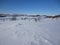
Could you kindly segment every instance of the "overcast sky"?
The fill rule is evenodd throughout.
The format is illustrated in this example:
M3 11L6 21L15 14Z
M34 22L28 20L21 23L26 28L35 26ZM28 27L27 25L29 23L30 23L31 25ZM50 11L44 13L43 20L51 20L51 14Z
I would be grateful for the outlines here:
M23 14L47 14L51 15L60 14L60 1L58 0L0 0L0 13L10 13Z

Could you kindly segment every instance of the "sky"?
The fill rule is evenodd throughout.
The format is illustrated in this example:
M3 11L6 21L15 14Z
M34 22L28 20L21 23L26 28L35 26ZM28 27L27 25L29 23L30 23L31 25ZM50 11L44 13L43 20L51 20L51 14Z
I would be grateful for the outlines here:
M45 14L49 15L53 15L60 14L60 0L0 0L0 13L4 13L15 14L38 14L47 15Z

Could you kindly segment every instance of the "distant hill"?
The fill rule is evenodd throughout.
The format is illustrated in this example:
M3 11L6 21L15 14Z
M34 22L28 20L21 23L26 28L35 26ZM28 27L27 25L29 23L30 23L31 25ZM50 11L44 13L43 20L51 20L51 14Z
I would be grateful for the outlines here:
M56 18L60 17L60 15L51 16L47 15L31 15L19 14L0 14L0 17L4 17L8 16L6 17L11 16L15 16L13 17L21 16L25 16L32 17L36 17L45 16L47 18Z

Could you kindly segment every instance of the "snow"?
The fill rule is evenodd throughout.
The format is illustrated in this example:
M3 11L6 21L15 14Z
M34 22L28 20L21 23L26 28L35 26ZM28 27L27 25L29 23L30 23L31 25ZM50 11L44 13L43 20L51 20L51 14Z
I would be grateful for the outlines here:
M13 20L15 21L10 20L6 20L4 21L0 20L0 45L60 45L60 18L56 19L51 19L49 18L39 20L41 21L36 21L29 19L25 20L21 20L18 16L19 20ZM28 18L29 18L29 17L28 16Z

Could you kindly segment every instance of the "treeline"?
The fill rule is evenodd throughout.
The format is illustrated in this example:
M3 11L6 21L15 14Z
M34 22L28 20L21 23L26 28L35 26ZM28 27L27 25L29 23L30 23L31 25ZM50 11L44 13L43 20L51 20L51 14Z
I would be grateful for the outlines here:
M23 16L32 17L36 17L45 16L47 18L56 18L60 17L60 15L51 16L47 15L49 16L45 15L30 15L18 14L0 14L0 17L10 17L8 16L13 17Z
M46 16L46 18L60 18L60 15L56 15L54 16Z
M56 18L60 17L60 15L51 16L43 15L29 15L19 14L21 15L17 14L11 14L13 15L7 14L0 14L0 17L10 17L8 16L13 17L23 16L32 17L36 17L45 16L47 18Z

